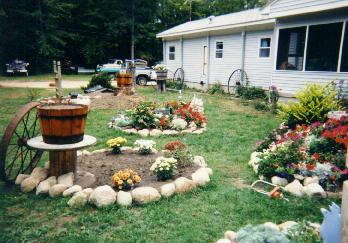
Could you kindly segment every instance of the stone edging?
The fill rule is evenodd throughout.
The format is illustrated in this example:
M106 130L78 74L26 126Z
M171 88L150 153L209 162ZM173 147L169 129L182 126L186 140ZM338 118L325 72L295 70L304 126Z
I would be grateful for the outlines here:
M145 204L150 202L159 201L162 197L167 198L171 197L176 193L185 193L190 191L199 186L203 186L210 182L210 177L213 173L212 169L208 168L202 156L194 156L194 164L201 167L191 174L191 179L181 177L172 182L162 185L159 191L155 188L146 186L138 187L129 192L125 191L120 191L116 192L110 185L99 186L94 189L90 188L82 188L80 185L74 184L74 175L72 172L62 175L57 178L53 176L48 177L48 164L46 163L45 168L36 167L30 175L20 174L17 176L15 184L20 185L22 192L30 192L36 190L36 195L43 194L49 194L50 197L56 197L61 196L65 197L72 196L67 204L72 207L82 207L88 203L100 207L107 206L116 203L122 206L129 206L133 203L140 204ZM92 152L84 151L79 151L78 156L88 156L92 154L108 151L105 149L100 149ZM124 147L123 151L130 150L134 151L138 148ZM86 173L95 180L95 176L87 171ZM158 153L155 149L152 153Z

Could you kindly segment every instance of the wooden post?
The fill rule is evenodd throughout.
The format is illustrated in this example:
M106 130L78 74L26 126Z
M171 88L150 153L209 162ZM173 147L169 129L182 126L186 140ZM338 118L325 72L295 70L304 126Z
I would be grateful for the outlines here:
M341 243L347 243L348 241L348 181L345 181L343 185L343 191L341 209Z
M53 61L54 68L54 72L56 75L55 79L56 93L56 98L59 99L60 102L62 98L62 88L61 71L61 65L60 61Z
M69 150L65 151L50 151L49 154L49 162L50 160L49 172L50 176L55 176L57 177L63 174L65 174L71 172L76 172L76 168L77 154L76 150Z

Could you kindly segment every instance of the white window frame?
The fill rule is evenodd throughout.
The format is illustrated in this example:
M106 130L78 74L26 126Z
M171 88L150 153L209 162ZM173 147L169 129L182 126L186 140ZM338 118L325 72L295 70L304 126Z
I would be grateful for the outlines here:
M272 49L272 37L270 36L262 36L259 38L258 51L258 58L263 59L270 59L272 55L271 51ZM265 57L261 57L260 55L260 51L263 49L269 49L270 53L269 51L269 56ZM262 47L261 44L262 43L262 39L270 39L270 46L268 47Z
M170 45L172 46L169 46L168 51L168 60L171 61L175 61L175 55L176 47L174 45ZM171 48L174 48L174 50L175 51L171 52ZM173 59L169 58L172 56L171 55L172 54L174 58Z
M279 72L298 72L317 73L321 73L325 72L332 73L348 73L348 72L344 72L340 71L341 67L341 61L343 49L344 34L345 36L346 31L348 31L347 25L348 21L347 18L343 18L345 19L326 21L313 22L306 24L293 24L288 26L280 27L277 28L276 37L276 42L274 64L274 71ZM338 60L339 64L336 71L306 71L305 66L306 68L307 50L308 39L309 27L311 26L328 24L332 24L335 23L343 23L342 33L340 43L339 55ZM288 29L295 28L297 27L306 27L305 48L304 46L303 66L302 70L278 70L277 67L278 50L279 42L279 31L283 29Z
M215 59L219 59L217 60L223 59L224 53L223 55L224 47L224 42L223 40L219 40L215 42ZM217 47L218 43L222 43L222 49L217 49ZM221 57L217 57L218 52L219 53L221 53Z

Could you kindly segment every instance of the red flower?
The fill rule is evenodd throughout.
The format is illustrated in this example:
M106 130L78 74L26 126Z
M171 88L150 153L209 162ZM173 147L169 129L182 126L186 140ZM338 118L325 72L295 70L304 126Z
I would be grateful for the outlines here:
M309 164L306 165L307 170L311 171L312 170L316 167L313 166L315 165Z
M315 153L311 156L316 160L319 160L319 153Z

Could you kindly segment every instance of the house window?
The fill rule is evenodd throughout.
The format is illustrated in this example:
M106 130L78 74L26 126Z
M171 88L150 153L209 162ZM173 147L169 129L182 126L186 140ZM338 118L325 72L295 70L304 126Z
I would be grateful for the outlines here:
M261 38L260 42L259 55L260 58L266 58L270 57L271 43L271 38Z
M175 46L170 46L169 49L169 60L175 60Z
M309 26L308 35L307 47L306 60L306 64L305 71L337 71L338 60L339 56L341 39L342 29L342 23L334 23L332 24L326 24Z
M299 27L297 28L281 29L279 32L278 46L277 61L277 70L297 70L301 71L303 69L304 53L305 42L306 34L306 27Z
M216 58L222 58L223 56L223 42L216 42Z
M348 26L347 21L346 23L345 33L344 37L342 53L341 60L341 72L348 72L348 28L347 30Z

